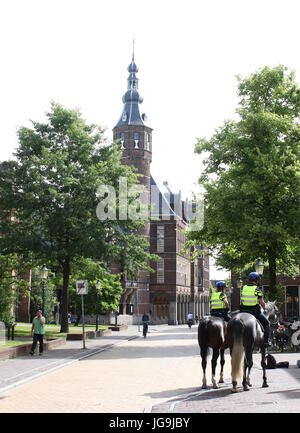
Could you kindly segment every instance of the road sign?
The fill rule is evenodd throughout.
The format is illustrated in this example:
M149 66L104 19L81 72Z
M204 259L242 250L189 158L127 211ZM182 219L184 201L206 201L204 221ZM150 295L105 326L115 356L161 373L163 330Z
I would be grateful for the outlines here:
M88 281L86 280L77 280L76 283L76 293L79 295L84 295L88 294Z

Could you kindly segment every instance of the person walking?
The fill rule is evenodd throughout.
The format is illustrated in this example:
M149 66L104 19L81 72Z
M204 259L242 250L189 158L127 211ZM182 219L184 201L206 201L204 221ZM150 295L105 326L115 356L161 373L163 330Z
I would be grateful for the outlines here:
M45 319L42 315L42 311L38 310L36 315L33 320L32 325L31 332L31 336L33 336L33 341L30 353L33 357L36 347L38 340L39 342L39 355L42 356L43 352L43 340L45 332Z
M270 323L266 316L261 312L261 306L264 312L265 308L265 302L264 302L262 290L260 286L260 278L259 274L255 272L251 272L248 277L249 283L243 286L241 292L241 300L240 311L249 313L255 316L259 321L262 325L264 329L264 346L267 347L271 345L269 341L270 327Z
M146 337L148 330L148 328L150 320L149 315L144 312L142 317L143 331L143 336Z

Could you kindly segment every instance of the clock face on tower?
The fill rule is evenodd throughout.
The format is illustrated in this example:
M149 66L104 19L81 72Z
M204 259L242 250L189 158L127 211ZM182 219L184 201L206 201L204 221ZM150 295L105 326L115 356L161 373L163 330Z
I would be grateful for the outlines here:
M125 111L122 115L122 121L126 122L125 121L127 120L127 115Z

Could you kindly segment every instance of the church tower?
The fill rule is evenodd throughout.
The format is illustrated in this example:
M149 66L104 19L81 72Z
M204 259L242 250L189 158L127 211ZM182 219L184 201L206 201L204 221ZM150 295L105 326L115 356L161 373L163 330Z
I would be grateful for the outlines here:
M150 166L152 158L152 129L146 125L146 114L140 114L140 105L144 99L139 95L137 74L138 70L134 60L134 52L133 50L132 60L128 68L129 72L127 90L123 96L123 109L119 120L113 130L113 141L120 141L122 152L122 163L136 167L138 172L144 176L140 178L140 183L145 186L150 195ZM124 281L124 290L120 304L120 314L132 314L133 312L136 320L138 315L142 315L144 311L149 313L149 284L150 280L148 272L139 272L138 281ZM149 242L150 238L150 222L145 221L145 226L138 232L146 237Z

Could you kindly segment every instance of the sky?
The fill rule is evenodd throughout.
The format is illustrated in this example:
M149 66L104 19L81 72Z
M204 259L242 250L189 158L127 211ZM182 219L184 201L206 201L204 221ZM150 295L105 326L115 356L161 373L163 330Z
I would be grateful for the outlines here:
M160 182L167 180L175 192L181 190L183 198L198 190L197 181L203 168L202 158L193 151L198 137L210 137L218 126L222 125L225 119L236 118L237 98L237 74L245 77L265 65L274 66L282 64L296 71L296 81L300 81L299 31L300 2L295 0L129 0L10 0L0 2L0 125L1 131L0 160L10 159L17 145L17 127L30 125L30 119L44 121L52 99L69 108L78 108L88 123L96 123L106 128L106 136L112 140L112 131L122 112L122 97L127 87L127 67L131 61L133 37L135 41L135 60L138 67L139 91L144 100L140 110L147 114L149 126L153 128L153 148L152 175ZM211 278L223 278L229 273L214 270Z

